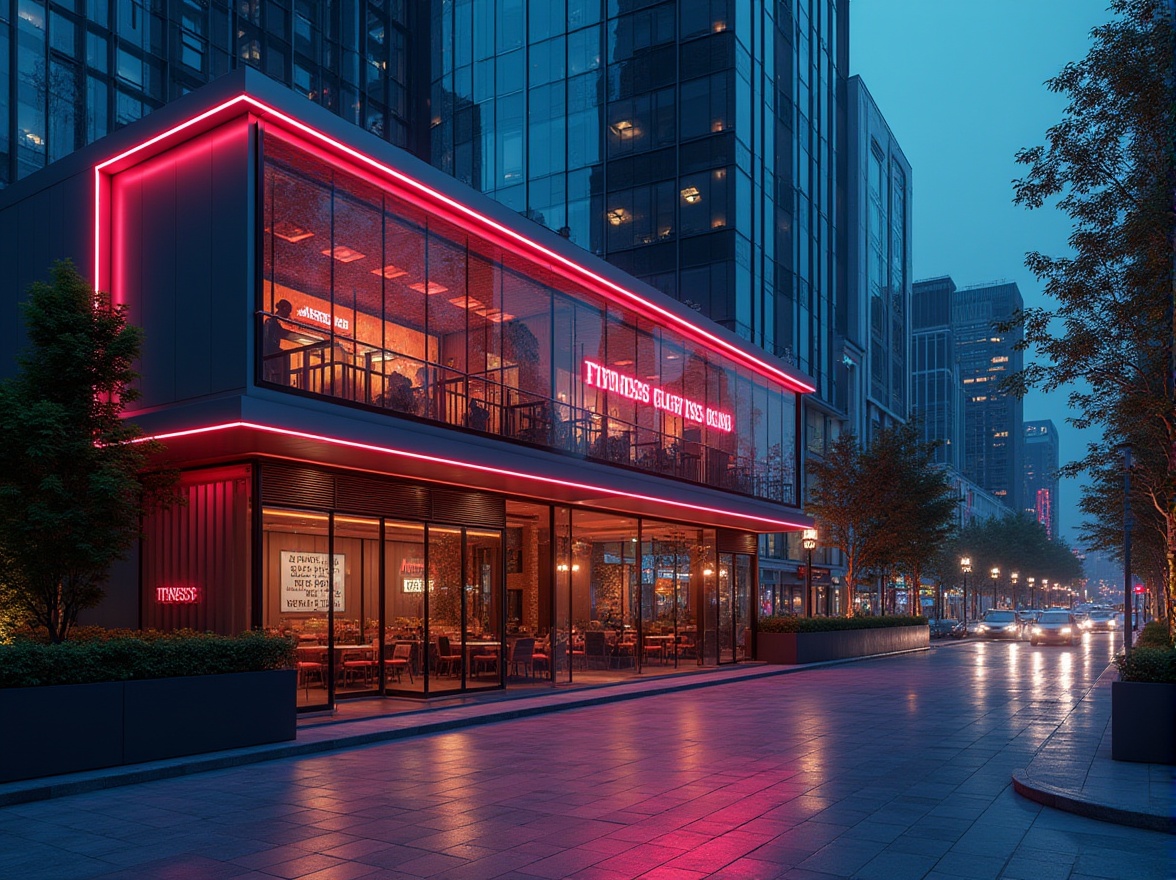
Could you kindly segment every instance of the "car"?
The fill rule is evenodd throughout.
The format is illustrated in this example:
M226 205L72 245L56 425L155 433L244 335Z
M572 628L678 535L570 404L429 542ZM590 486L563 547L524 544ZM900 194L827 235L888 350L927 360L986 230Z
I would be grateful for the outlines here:
M1115 612L1107 610L1092 610L1081 624L1084 629L1093 632L1111 632L1121 630L1122 624L1119 615Z
M1021 635L1021 626L1012 610L990 610L985 613L983 619L973 628L976 635L982 638L995 639L1019 639Z
M953 630L960 622L955 619L933 619L929 621L929 634L931 639L944 638L951 634Z
M1080 631L1074 615L1067 611L1059 611L1051 610L1043 613L1040 619L1030 626L1029 637L1031 645L1057 643L1069 645L1074 645Z

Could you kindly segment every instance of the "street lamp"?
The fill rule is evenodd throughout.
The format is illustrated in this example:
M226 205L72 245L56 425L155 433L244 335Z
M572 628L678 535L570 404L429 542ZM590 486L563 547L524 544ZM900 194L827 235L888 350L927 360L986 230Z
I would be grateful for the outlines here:
M1012 585L1012 600L1013 608L1016 609L1018 605L1017 585L1019 577L1019 573L1015 571L1010 573L1010 578Z
M997 582L1000 572L1000 568L995 566L990 569L990 576L992 580L993 592L993 601L992 608L995 609L998 603L997 598Z
M1036 608L1035 594L1034 592L1035 576L1028 576L1027 579L1030 595L1030 608Z
M963 577L963 606L962 610L963 628L965 635L967 631L967 614L968 608L967 585L967 575L972 571L971 558L964 556L960 560L961 569Z
M1130 501L1131 487L1132 447L1130 443L1124 442L1117 447L1123 456L1124 482L1123 494L1124 510L1123 514L1124 546L1123 560L1124 564L1124 654L1129 655L1132 648L1132 608L1133 598L1131 564L1131 549L1133 520Z
M1052 596L1049 587L1049 579L1043 578L1041 582L1045 606L1048 609L1052 604Z
M805 529L802 534L802 545L807 554L805 600L805 614L809 617L813 617L812 576L812 552L817 546L818 533L816 529Z

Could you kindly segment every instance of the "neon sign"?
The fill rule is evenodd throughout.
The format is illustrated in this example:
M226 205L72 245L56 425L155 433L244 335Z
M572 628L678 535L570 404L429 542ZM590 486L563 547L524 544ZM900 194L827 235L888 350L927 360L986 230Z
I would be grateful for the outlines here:
M650 404L655 408L723 432L733 432L733 416L728 412L710 407L592 361L585 359L583 363L583 380L586 385L599 388L639 403Z
M197 604L200 600L200 588L195 586L161 586L156 588L156 603L161 604Z

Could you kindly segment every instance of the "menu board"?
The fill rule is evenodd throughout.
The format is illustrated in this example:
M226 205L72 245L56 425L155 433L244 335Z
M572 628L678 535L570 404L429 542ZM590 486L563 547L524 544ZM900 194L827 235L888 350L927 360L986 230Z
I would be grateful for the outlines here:
M327 611L328 579L328 554L310 552L281 550L280 558L281 613L300 613L323 612ZM345 554L335 554L333 567L334 609L336 613L345 612Z

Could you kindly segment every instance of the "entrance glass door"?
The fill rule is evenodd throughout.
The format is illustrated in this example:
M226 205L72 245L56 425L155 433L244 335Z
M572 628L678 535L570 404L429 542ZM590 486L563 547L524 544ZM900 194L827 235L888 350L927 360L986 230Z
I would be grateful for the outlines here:
M464 649L465 682L468 689L493 688L501 685L503 677L503 648L504 640L503 591L501 587L502 555L502 532L497 530L470 530L465 531L465 604Z

